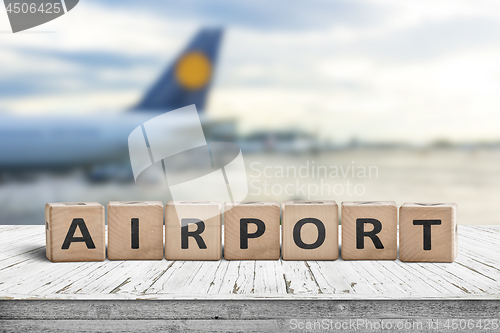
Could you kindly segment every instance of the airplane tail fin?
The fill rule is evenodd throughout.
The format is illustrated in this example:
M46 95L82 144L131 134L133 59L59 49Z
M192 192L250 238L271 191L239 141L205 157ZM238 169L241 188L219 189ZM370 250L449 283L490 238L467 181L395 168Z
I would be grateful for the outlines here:
M214 73L219 47L223 34L223 30L219 28L204 28L197 33L191 42L175 60L172 66L168 67L164 73L152 87L147 92L143 98L133 109L136 111L171 111L188 105L195 104L199 113L204 111L207 94L209 90Z

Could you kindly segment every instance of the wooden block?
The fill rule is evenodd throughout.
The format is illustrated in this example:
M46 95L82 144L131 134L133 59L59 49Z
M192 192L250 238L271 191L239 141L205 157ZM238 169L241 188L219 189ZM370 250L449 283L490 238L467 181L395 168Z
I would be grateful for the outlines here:
M224 214L224 222L225 226L224 239L224 256L226 260L276 260L280 258L280 208L277 202L242 202L237 205L230 203L225 203Z
M396 203L392 201L356 202L350 202L343 202L341 206L342 222L342 236L341 255L344 260L397 260L397 210Z
M282 203L282 254L283 260L334 260L338 259L338 205L333 201L288 201Z
M46 233L46 255L49 260L53 262L99 261L105 260L105 225L104 208L101 204L94 202L80 202L78 203L48 203L45 205Z
M113 260L163 260L163 204L159 201L124 201L116 202L108 202L108 259Z
M399 232L400 240L400 260L407 262L453 262L458 254L457 211L457 205L453 203L438 203L434 204L406 203L400 207L400 228Z
M165 226L165 256L167 260L220 260L222 251L222 246L221 242L222 234L221 228L222 202L207 202L169 201L165 208L166 219Z

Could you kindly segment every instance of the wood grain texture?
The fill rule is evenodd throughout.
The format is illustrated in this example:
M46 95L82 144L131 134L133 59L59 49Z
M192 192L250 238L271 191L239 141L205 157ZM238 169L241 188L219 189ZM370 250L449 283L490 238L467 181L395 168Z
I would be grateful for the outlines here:
M449 316L438 321L440 325L438 330L428 327L430 318L412 316L414 317L373 319L368 324L363 318L358 326L357 319L337 318L325 321L321 318L283 318L259 320L242 320L238 319L228 320L220 320L216 318L208 320L200 320L188 318L177 320L153 321L143 320L122 320L118 321L96 320L89 321L71 320L48 321L44 320L34 321L9 320L0 322L4 332L118 332L212 332L216 333L223 332L253 332L257 333L270 332L324 332L327 326L329 330L337 331L334 325L344 324L345 329L337 330L343 332L375 332L379 331L377 324L385 323L383 332L402 332L397 325L406 325L411 331L420 332L441 332L445 333L458 332L450 326L444 327L446 320ZM476 318L462 317L457 321L457 325L463 325ZM491 329L491 320L489 320L488 332L500 332L498 329ZM385 328L391 324L392 329ZM448 321L449 326L452 321ZM369 325L366 329L364 325Z
M104 208L101 204L94 202L81 202L79 203L48 203L45 207L45 214L46 254L47 258L53 262L101 261L105 260L105 227ZM89 234L89 243L81 241L82 236L82 232ZM72 224L74 228L73 232L70 231ZM67 239L75 240L68 243ZM65 247L65 240L67 243Z
M400 226L399 230L400 252L400 260L407 262L453 262L458 254L457 211L457 205L453 203L432 203L428 204L416 203L405 203L400 208ZM424 226L415 221L429 221L431 220L436 221L436 225ZM427 227L428 235L426 235L426 229ZM424 239L427 238L427 245Z
M397 259L397 207L395 202L391 201L359 202L348 201L342 203L341 207L342 221L342 260L393 260ZM380 241L382 248L377 248L375 241L367 236L363 237L362 244L362 248L358 248L357 243L357 224L358 219L374 219L380 222L381 230L373 237L377 237ZM363 223L364 227L361 231L368 232L374 230L375 226L370 223Z
M0 326L4 332L37 332L41 331L62 332L149 332L153 331L178 332L268 332L327 331L323 328L311 329L298 329L297 322L310 323L320 322L347 323L342 332L368 332L381 331L364 326L348 324L359 319L380 323L382 320L387 328L390 323L392 329L384 328L384 332L416 331L421 332L457 332L451 326L445 327L446 319L469 320L490 320L488 332L499 332L500 328L492 329L491 319L499 317L500 305L498 301L484 300L469 301L451 300L275 300L264 300L253 300L129 301L35 301L0 301ZM398 329L398 324L411 324L407 330ZM429 321L439 324L438 329L429 327Z
M274 300L259 299L261 300L160 300L138 301L110 300L72 300L66 301L32 300L0 301L0 320L90 320L185 320L189 319L204 320L259 320L301 318L435 318L446 318L452 316L483 318L497 318L500 311L500 302L493 300L444 300L440 299L412 300L313 300L304 299Z
M282 254L283 260L334 260L338 259L338 205L333 201L288 201L282 203ZM297 230L300 236L296 236L304 243L301 248L294 239L294 229L299 221L310 218L319 220L324 230L324 236L321 236L321 228L312 223L304 223L301 228ZM314 245L316 248L304 248L304 244L309 245Z
M108 203L108 249L107 254L109 260L159 260L163 259L163 203L159 201L116 201ZM134 240L132 240L132 234L134 234ZM137 224L132 227L132 223Z
M237 205L230 203L225 203L224 213L225 233L225 239L224 256L226 260L276 260L280 258L280 206L275 202L242 202ZM248 238L247 248L242 248L240 236L240 219L253 219L263 221L265 230L261 236L254 238ZM256 224L252 223L248 223L247 234L254 234L258 232L258 228Z
M291 261L276 260L266 261L243 260L225 261L172 261L163 259L158 261L120 261L51 263L45 256L45 243L44 226L0 226L0 299L27 300L241 300L374 300L479 300L483 299L500 300L500 248L500 226L459 226L459 253L454 263L406 263L399 260L389 261Z
M166 218L165 229L165 256L167 260L220 260L222 252L222 237L221 224L222 202L201 202L171 201L165 207L165 214ZM187 248L182 248L181 223L182 219L195 219L203 222L204 231L198 234L203 243L199 245L196 238L192 236L188 237ZM188 225L188 232L196 232L199 226L193 222ZM206 248L200 248L203 244Z

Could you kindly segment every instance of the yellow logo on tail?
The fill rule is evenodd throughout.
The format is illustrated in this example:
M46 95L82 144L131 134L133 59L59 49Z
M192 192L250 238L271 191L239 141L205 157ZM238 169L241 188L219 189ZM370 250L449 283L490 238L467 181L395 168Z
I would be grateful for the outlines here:
M187 89L194 90L200 89L206 85L210 79L212 70L210 61L203 53L194 51L186 54L177 62L175 72L177 80L180 84L182 86Z

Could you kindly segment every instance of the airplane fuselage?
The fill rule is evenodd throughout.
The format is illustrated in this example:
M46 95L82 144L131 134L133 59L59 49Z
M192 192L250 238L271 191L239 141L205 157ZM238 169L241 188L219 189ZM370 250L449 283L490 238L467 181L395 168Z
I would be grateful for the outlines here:
M1 116L0 121L0 170L53 169L92 165L128 159L128 137L132 130L146 121L160 114L162 112L127 112L105 115L95 114L87 116L45 116L41 117L27 116ZM181 118L178 122L173 122L171 126L179 127L184 125Z

